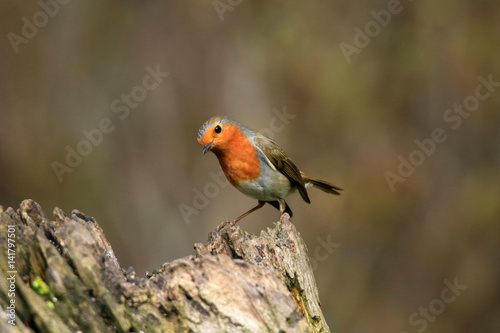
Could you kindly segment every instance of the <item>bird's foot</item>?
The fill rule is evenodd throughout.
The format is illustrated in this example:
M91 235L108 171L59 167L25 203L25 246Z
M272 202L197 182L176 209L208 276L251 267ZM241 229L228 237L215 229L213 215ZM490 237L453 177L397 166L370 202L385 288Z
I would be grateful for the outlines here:
M280 215L279 221L290 220L290 215L287 213L285 212L281 214Z
M227 225L230 225L231 227L235 225L237 221L238 220L234 220L232 221L225 221L220 224L219 225L216 229L217 233L218 232Z

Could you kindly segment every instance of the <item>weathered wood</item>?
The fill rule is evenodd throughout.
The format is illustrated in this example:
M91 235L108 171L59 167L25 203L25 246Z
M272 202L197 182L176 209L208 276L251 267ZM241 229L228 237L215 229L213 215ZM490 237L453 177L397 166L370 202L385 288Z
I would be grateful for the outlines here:
M272 228L258 236L242 231L239 226L227 226L216 232L211 232L207 245L195 244L196 255L185 257L163 265L148 278L138 277L132 268L126 271L121 268L102 230L94 219L76 210L69 217L59 208L54 209L54 219L48 219L38 204L31 200L24 200L17 211L0 208L0 308L9 315L10 300L15 299L15 327L1 318L0 332L204 332L330 332L320 309L318 294L305 246L299 234L286 216ZM15 228L15 258L9 263L7 254L10 235ZM15 270L15 296L9 295L10 278Z

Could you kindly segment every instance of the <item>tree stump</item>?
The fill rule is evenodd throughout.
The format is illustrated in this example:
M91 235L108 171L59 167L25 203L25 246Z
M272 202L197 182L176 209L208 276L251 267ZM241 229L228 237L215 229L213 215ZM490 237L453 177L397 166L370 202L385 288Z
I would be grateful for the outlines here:
M0 207L0 307L8 320L0 319L0 332L201 332L329 332L320 307L319 296L304 242L287 215L258 236L242 231L239 226L226 226L219 231L211 232L207 244L195 244L195 254L164 264L149 277L139 277L132 268L122 269L96 220L74 209L70 218L59 207L53 210L54 219L47 218L40 206L32 200L24 200L17 211Z

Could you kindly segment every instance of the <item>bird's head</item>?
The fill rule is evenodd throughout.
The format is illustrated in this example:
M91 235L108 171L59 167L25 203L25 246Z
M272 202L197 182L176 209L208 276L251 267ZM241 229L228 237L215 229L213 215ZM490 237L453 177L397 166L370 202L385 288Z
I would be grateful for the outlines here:
M202 153L204 154L210 150L217 154L217 153L222 152L229 147L231 141L238 129L238 124L229 118L224 116L214 116L204 123L198 131L197 139L203 148Z

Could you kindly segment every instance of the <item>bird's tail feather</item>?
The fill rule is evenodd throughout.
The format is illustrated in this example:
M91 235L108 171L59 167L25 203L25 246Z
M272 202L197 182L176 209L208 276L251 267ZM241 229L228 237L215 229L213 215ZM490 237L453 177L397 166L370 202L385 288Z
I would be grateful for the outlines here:
M340 195L340 191L342 191L342 189L326 181L314 178L308 176L303 173L301 173L301 175L306 185L309 183L315 187L327 193L335 194L336 195Z

